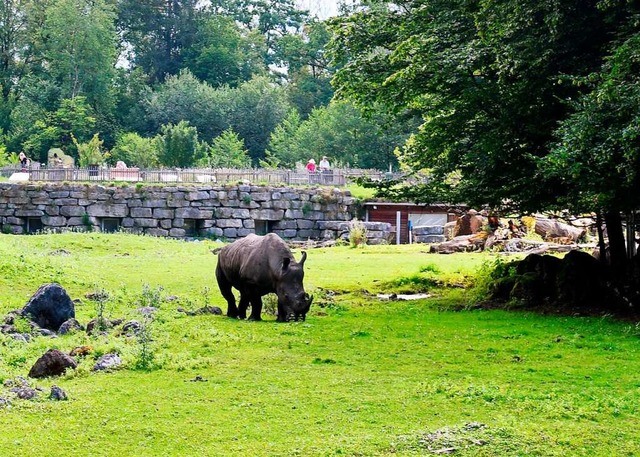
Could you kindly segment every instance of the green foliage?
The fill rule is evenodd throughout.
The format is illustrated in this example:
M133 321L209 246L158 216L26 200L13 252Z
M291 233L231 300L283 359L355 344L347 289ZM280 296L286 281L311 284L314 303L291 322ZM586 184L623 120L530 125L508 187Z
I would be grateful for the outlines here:
M111 162L124 161L130 167L151 168L156 167L158 163L156 144L153 139L142 137L136 133L129 132L119 136L114 147L111 151Z
M536 211L557 205L559 197L571 189L561 182L573 178L564 171L560 179L551 179L539 166L554 145L555 128L571 113L569 103L590 90L584 78L599 70L603 59L618 43L618 36L627 34L638 10L626 2L585 2L556 1L476 2L435 0L430 2L406 1L398 9L383 1L368 2L369 7L332 21L333 38L331 49L334 63L341 66L333 80L338 94L355 100L371 112L381 108L400 115L410 110L421 114L422 124L401 152L401 161L412 170L428 170L432 179L422 185L403 188L403 198L412 200L462 202L475 206L488 205L495 208L513 207L521 211Z
M160 135L156 137L156 145L158 153L158 159L161 165L169 167L173 167L186 168L194 165L200 158L203 154L203 149L198 140L198 136L197 129L189 125L188 121L181 121L176 125L171 124L162 126Z
M99 134L95 133L91 140L85 143L79 143L72 133L72 140L78 152L79 164L80 167L87 167L91 165L102 165L107 157L109 157L108 153L102 151L103 141L99 139Z
M205 158L201 159L201 163L211 168L249 168L251 165L251 160L245 147L243 141L233 130L229 129L224 131L221 135L214 139L212 143L207 149L207 154Z
M352 248L363 247L367 244L367 230L363 222L355 219L350 222L349 227L349 241Z

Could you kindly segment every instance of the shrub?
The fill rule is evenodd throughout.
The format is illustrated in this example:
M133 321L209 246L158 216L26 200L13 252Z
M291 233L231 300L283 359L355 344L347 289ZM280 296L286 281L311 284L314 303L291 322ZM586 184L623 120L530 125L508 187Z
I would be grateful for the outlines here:
M350 247L357 247L366 245L367 241L367 231L365 226L363 222L355 219L350 222L349 237Z

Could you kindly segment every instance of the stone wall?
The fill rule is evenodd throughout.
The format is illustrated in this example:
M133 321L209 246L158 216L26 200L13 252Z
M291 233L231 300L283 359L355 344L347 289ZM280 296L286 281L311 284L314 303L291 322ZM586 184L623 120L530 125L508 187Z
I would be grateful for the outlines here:
M95 230L110 231L118 230L155 236L179 238L202 236L234 240L252 233L274 232L284 238L295 240L344 238L348 233L348 223L355 212L354 200L348 190L321 188L268 187L246 185L226 186L127 186L109 187L94 185L50 184L20 184L0 183L0 224L4 233L22 234L43 231ZM391 227L387 224L372 223L367 226L371 243L378 243L388 238Z

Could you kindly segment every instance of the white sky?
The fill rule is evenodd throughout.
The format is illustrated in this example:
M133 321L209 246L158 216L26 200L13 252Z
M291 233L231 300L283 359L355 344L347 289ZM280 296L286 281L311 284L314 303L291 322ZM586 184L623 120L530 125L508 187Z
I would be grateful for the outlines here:
M297 0L298 5L302 8L309 10L312 14L316 14L320 19L324 19L328 17L337 15L338 11L338 0Z

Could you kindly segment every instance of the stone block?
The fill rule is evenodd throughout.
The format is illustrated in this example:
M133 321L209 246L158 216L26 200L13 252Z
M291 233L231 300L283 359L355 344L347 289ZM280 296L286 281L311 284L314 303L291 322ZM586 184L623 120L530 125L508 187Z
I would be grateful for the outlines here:
M130 216L133 218L152 218L153 216L153 209L151 208L139 207L132 207L134 208L130 208Z
M158 220L151 218L134 218L134 226L136 227L149 228L153 228L157 227L158 223Z
M173 228L169 230L169 236L179 238L185 237L186 236L186 232L184 229L178 228Z
M85 208L81 206L63 206L61 207L60 208L60 215L67 217L81 217L84 213L85 215Z
M222 237L223 236L230 239L234 239L237 238L237 229L235 228L224 228Z
M236 219L217 219L216 222L216 226L222 228L242 228L243 226L242 220Z
M169 236L169 231L164 229L156 228L148 228L145 232L147 235L159 237L165 237Z
M95 204L88 206L86 211L90 216L99 217L124 217L128 216L129 209L126 204L95 203Z
M172 209L155 208L153 211L153 216L154 218L165 219L171 219L175 216L175 211Z

